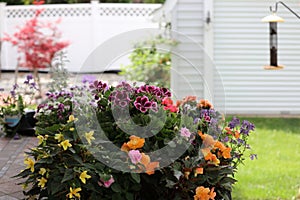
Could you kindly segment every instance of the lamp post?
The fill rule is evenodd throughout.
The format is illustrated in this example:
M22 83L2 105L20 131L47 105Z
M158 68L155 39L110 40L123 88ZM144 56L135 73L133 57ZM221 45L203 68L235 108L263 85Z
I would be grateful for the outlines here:
M264 67L265 69L270 70L275 70L282 69L285 67L278 65L278 60L277 56L278 48L277 29L277 23L280 22L284 22L284 19L280 17L276 14L278 8L278 4L282 4L285 7L297 17L300 19L300 16L296 14L293 10L288 7L287 5L280 1L277 1L275 5L275 10L272 9L272 7L270 7L270 12L271 10L272 14L267 16L262 19L262 22L267 22L269 23L270 51L270 65Z

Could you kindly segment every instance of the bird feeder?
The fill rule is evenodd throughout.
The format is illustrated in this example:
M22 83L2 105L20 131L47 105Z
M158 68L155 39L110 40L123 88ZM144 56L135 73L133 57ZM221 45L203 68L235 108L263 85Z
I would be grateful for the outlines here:
M284 19L278 16L277 16L275 12L271 13L273 14L267 16L262 19L262 22L268 22L269 24L270 50L270 65L264 66L264 68L270 70L275 70L282 69L285 67L278 65L277 51L278 53L278 47L277 28L277 23L280 22L284 22Z

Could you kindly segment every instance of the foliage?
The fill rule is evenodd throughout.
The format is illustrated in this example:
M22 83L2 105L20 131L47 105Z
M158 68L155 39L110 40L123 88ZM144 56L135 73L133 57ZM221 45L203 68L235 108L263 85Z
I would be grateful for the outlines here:
M8 34L1 40L9 42L14 46L17 47L18 53L20 54L18 58L18 63L21 67L25 67L31 69L36 69L47 68L51 66L51 62L56 53L69 45L69 43L64 41L60 41L61 35L56 25L59 23L59 20L54 23L48 22L43 22L39 20L39 17L43 11L41 10L37 10L33 18L27 21L23 27L19 28L19 30L10 36Z
M157 38L140 43L136 44L134 51L131 54L129 58L131 62L129 65L121 67L121 75L124 75L126 79L133 81L137 81L144 82L148 84L152 84L160 86L169 87L170 85L171 56L170 47L171 47L177 44L174 40L170 39L166 39L162 37L157 37Z
M38 106L36 134L39 139L39 145L28 152L24 162L27 166L17 177L26 178L22 185L30 187L24 193L30 197L57 199L100 199L125 199L129 200L140 199L144 200L161 199L229 199L232 186L236 181L233 177L239 163L244 160L244 153L249 147L247 140L250 132L254 130L254 125L245 120L241 122L236 118L225 124L222 115L213 109L212 105L206 100L197 101L196 97L188 97L174 104L169 89L149 85L133 86L123 82L114 87L100 81L94 81L82 86L78 86L68 89L47 94L48 101Z
M233 190L233 199L242 200L250 200L257 199L264 200L293 199L297 200L297 196L300 185L300 175L299 171L300 161L300 152L298 147L300 146L300 122L299 118L292 118L280 117L276 118L266 117L252 117L248 119L252 121L256 124L257 128L254 134L249 139L249 141L259 156L259 159L255 162L245 161L245 165L240 166L238 172L235 177L239 180Z
M0 96L1 98L2 103L0 103L0 121L3 126L7 129L8 127L6 126L5 117L10 116L22 116L24 113L24 109L31 105L32 101L33 98L37 91L37 88L32 76L33 75L28 75L25 80L23 85L14 84L12 89L9 93L9 96L4 93ZM10 131L6 130L5 132L7 133Z

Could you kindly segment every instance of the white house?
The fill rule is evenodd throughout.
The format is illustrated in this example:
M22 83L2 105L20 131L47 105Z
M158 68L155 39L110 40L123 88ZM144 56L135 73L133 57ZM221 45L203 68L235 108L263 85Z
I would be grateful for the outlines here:
M183 96L194 93L212 100L216 106L230 114L279 115L300 115L300 20L279 3L277 14L286 20L278 25L278 63L285 66L284 70L268 71L262 67L269 64L269 24L260 22L262 18L270 14L269 6L275 7L275 1L265 0L168 0L165 4L154 16L154 20L165 19L172 23L172 30L181 34L177 53L184 55L186 60L196 63L196 67L183 59L172 63L173 72L179 72L172 76L172 84L174 92L179 96ZM296 12L300 14L300 3L293 0L286 0L285 3ZM192 41L202 46L204 50L198 48L190 42ZM182 37L189 37L191 40L181 40ZM178 60L178 56L174 56L174 61ZM193 87L186 87L187 83Z

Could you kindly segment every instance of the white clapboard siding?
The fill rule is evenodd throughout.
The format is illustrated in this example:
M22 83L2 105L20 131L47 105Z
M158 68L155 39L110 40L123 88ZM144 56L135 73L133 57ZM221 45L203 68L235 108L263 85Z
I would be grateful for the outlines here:
M172 30L179 33L176 35L176 39L179 41L179 45L175 48L179 55L172 55L172 75L171 86L176 98L182 98L188 95L195 95L203 98L204 92L204 87L205 83L203 59L204 59L203 42L203 0L177 0L176 6L173 10L172 17Z
M262 66L269 64L269 24L261 22L262 18L270 14L269 7L274 5L275 1L249 0L214 0L214 17L213 21L214 29L214 61L222 78L223 82L215 80L215 104L225 103L221 92L225 91L226 100L225 104L227 113L236 114L300 114L300 20L298 19L282 5L278 5L278 15L284 18L286 22L278 24L278 63L285 66L284 70L274 71L265 71ZM291 0L285 0L284 2L297 13L300 13L300 6L299 1Z

